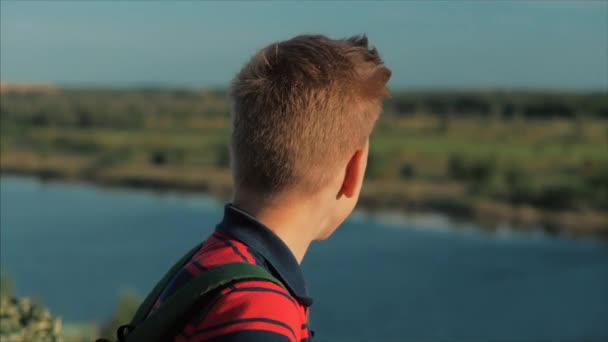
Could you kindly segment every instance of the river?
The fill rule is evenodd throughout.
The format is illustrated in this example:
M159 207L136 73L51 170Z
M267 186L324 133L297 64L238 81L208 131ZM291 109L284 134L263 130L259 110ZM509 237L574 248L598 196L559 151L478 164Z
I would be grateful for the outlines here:
M397 219L390 216L372 216L359 213L352 217L327 241L314 244L302 264L314 302L310 321L319 341L608 341L608 243L590 240L572 240L540 234L488 233L474 227L456 228L444 219L423 220ZM83 184L45 183L29 178L2 175L0 179L0 266L14 278L19 294L37 297L67 321L103 320L111 315L121 289L134 288L143 295L179 256L211 232L221 216L223 204L206 196L109 189Z

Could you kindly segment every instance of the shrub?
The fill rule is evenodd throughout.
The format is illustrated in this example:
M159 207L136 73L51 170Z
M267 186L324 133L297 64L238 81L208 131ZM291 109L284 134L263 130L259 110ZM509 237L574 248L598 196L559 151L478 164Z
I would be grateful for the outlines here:
M45 306L36 301L26 297L18 298L14 296L13 289L14 285L12 279L6 274L0 274L0 341L46 341L53 342L62 341L61 333L62 327L62 322L60 318L53 317Z
M406 162L401 165L400 170L400 177L403 179L411 179L415 177L416 171L415 166L408 162Z
M129 323L133 317L139 306L142 301L139 295L134 290L125 290L120 294L117 305L112 318L109 323L102 327L101 332L102 337L108 339L113 340L116 335L116 330L121 326Z
M154 165L161 166L167 164L168 160L166 152L161 150L152 151L149 157L149 162Z
M605 163L598 166L592 167L583 175L583 180L588 189L593 202L600 208L608 209L608 163Z
M581 202L583 199L583 189L575 184L567 183L561 183L557 184L549 184L541 188L539 193L534 200L534 205L540 207L552 210L558 210L571 209L580 206Z
M447 172L449 177L457 180L466 181L474 183L484 183L491 179L495 173L496 169L495 161L492 159L488 159L468 160L461 156L457 155L451 155L448 161Z

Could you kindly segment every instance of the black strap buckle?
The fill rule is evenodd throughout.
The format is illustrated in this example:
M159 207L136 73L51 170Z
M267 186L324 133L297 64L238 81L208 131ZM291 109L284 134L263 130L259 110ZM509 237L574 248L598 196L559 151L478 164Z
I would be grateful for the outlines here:
M129 333L133 331L135 328L133 325L127 324L119 327L116 332L117 336L119 342L126 342L126 339Z

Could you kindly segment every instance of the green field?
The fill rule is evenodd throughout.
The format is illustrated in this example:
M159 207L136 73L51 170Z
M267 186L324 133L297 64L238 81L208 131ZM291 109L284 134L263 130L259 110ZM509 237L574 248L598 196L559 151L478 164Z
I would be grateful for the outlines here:
M385 106L385 110L372 137L369 168L360 207L369 210L397 210L407 212L443 212L458 220L473 220L490 229L501 223L509 223L521 229L543 229L550 232L608 237L608 94L530 93L469 91L465 92L420 92L394 93ZM229 102L225 91L150 89L38 89L1 92L1 172L37 175L41 177L91 181L110 185L153 188L163 190L205 191L227 199L231 190L227 145L229 125Z

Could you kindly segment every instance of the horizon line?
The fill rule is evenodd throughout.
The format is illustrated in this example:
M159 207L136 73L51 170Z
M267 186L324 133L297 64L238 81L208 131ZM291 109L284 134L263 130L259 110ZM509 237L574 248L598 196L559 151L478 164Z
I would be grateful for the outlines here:
M229 83L221 85L217 84L208 85L183 84L152 82L131 82L127 83L121 82L112 83L102 82L65 82L43 81L22 81L0 80L0 86L5 92L7 87L15 89L20 88L51 88L71 90L79 89L82 90L92 89L107 90L139 90L143 89L156 90L221 91L226 91L229 87ZM608 93L608 87L592 87L584 88L578 87L546 86L439 86L409 86L389 87L392 93L415 92L473 92L486 93L501 92L505 93L512 92L549 93L571 93L575 94L586 93Z

